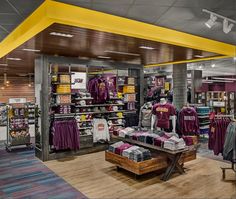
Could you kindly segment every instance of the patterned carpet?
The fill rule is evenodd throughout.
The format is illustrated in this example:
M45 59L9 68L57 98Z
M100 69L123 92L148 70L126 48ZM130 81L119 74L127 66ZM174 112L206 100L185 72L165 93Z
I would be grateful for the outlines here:
M8 154L4 149L0 148L0 198L3 199L31 199L29 198L38 199L78 199L87 198L85 196L70 185L45 166L41 161L34 157L34 150L27 149L14 151Z

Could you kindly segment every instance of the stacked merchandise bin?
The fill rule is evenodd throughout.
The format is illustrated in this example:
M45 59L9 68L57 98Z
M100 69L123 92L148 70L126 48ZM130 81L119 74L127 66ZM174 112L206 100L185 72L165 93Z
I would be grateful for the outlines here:
M196 109L198 116L199 120L200 134L201 135L208 135L209 131L210 121L209 115L210 111L210 108L208 107L197 107Z
M0 104L0 126L6 126L7 124L7 108L6 104Z
M5 144L6 145L6 149L7 151L11 151L12 147L13 147L21 145L31 146L29 128L28 115L28 111L26 106L25 108L24 104L23 107L16 107L10 106L8 109L7 129L7 140Z

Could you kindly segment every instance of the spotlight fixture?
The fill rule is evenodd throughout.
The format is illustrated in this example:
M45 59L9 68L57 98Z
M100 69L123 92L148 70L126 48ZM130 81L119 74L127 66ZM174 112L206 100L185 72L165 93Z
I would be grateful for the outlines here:
M211 67L214 68L215 66L215 64L212 64Z
M203 9L202 11L207 13L210 14L210 19L204 24L209 28L210 28L215 24L217 19L222 19L223 21L223 31L226 35L227 34L231 31L234 26L235 23L236 25L236 21L231 19L218 14L213 12L206 9Z
M210 15L210 19L206 22L205 21L205 25L209 28L212 28L216 22L217 18L216 16L211 13Z
M229 21L225 18L223 22L223 32L227 34L231 31L234 25L235 24L231 23L229 25Z

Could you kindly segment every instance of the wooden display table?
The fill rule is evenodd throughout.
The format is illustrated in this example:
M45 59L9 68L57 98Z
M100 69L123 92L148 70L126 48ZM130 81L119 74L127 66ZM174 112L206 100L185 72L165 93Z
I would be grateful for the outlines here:
M194 146L183 148L185 149L177 150L171 150L156 146L142 142L130 139L120 137L116 136L113 136L113 138L126 142L140 146L156 151L161 154L162 159L159 159L159 161L167 161L162 165L168 164L163 168L166 168L165 172L161 179L164 181L168 180L175 170L179 172L181 174L185 173L184 168L183 169L184 162L190 161L194 159L196 159L196 149ZM124 160L120 161L123 163L122 167L123 168L128 170L138 175L138 171L134 172L132 171L136 169L130 169L130 165L128 166L122 162ZM114 162L112 162L111 157L110 155L108 161L113 163L117 164L118 161L114 160ZM157 163L160 164L159 162Z
M105 154L105 160L114 164L119 168L122 168L131 172L137 175L141 175L154 171L160 170L165 168L169 165L167 163L167 159L165 156L161 156L140 162L136 162L125 157L111 152L110 151L106 151Z

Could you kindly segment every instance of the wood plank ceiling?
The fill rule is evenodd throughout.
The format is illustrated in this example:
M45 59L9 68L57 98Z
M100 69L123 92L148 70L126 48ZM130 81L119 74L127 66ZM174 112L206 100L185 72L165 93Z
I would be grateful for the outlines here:
M0 75L7 71L7 75L14 76L20 73L34 73L34 58L40 54L47 54L51 55L84 58L122 62L129 63L143 64L144 65L171 62L176 61L196 59L198 57L213 57L219 55L214 53L198 50L162 43L136 38L116 34L93 30L81 28L58 24L53 24L42 32L37 35L1 59L0 60ZM49 34L53 32L73 35L72 36L74 37L68 38ZM23 50L24 49L31 49L40 50L37 53ZM152 50L140 48L142 46L154 48ZM18 58L22 59L18 61L14 60L9 60L9 58ZM105 56L106 58L102 58L99 56Z

